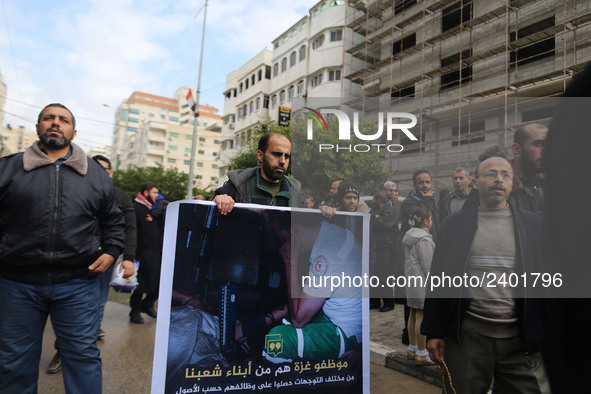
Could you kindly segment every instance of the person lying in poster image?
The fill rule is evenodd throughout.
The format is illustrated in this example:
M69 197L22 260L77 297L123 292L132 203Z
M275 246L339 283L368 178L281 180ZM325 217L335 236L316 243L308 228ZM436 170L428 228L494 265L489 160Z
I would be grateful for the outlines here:
M351 231L335 224L330 223L317 215L302 215L292 219L291 243L284 243L280 250L284 260L288 286L288 300L289 322L284 318L284 324L276 326L267 334L263 356L267 360L273 363L290 362L298 358L310 358L343 357L359 361L362 338L361 289L353 287L339 287L331 290L330 280L325 287L322 279L345 275L361 275L361 247ZM298 265L302 260L306 263L307 275L301 288L301 275L295 274Z

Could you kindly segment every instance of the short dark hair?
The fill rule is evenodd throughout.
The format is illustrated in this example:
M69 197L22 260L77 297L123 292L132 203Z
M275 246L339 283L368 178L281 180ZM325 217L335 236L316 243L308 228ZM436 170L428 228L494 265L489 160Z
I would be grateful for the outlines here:
M40 123L42 114L43 114L44 110L50 107L57 107L62 108L68 111L70 114L72 118L72 123L74 130L76 127L76 123L75 118L72 112L67 107L60 103L53 103L46 105L41 111L38 116L37 123L38 124Z
M424 173L428 174L431 178L431 174L425 169L418 169L413 172L413 185L416 184L416 178L420 175Z
M92 157L96 161L103 161L107 163L108 164L108 168L106 169L112 169L111 163L109 159L106 157L102 155L96 155Z
M456 167L452 172L452 178L454 173L462 172L463 171L467 177L470 177L470 171L468 169L461 167Z
M385 192L386 191L381 190L381 191L376 192L373 194L373 198L379 200L383 203L387 203L389 199L388 198Z
M144 191L148 191L152 190L152 189L157 187L155 183L150 182L146 182L141 186L140 193L144 194L143 193Z
M542 122L531 122L523 125L516 130L514 135L513 142L516 143L522 147L527 138L526 126L527 127L536 124L541 126L548 127L546 123Z
M259 140L258 146L258 150L262 151L264 153L268 147L269 141L272 136L281 136L287 138L283 134L277 133L267 133L262 136Z
M417 227L418 228L422 227L424 220L425 220L432 216L431 212L428 207L424 204L420 204L414 208L411 213L411 216L409 220L409 224L413 227Z

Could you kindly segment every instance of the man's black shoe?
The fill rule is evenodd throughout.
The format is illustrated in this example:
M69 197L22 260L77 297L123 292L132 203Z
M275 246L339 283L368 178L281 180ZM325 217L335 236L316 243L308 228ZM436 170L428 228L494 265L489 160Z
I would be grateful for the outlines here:
M388 305L383 305L379 310L379 312L385 312L389 311L394 310L394 306Z
M153 318L157 318L157 314L153 306L145 307L143 306L141 309L142 312Z
M138 311L132 311L130 314L130 322L138 324L142 324L144 323L144 319L141 316L140 312Z
M409 341L408 331L405 327L402 332L401 339L402 343L406 345L409 345L410 342Z

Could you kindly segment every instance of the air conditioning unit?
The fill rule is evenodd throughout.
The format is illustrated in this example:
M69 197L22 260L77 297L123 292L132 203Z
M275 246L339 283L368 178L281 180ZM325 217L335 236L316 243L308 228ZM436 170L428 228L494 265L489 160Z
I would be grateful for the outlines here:
M235 127L236 126L232 123L228 125L229 129L233 130Z

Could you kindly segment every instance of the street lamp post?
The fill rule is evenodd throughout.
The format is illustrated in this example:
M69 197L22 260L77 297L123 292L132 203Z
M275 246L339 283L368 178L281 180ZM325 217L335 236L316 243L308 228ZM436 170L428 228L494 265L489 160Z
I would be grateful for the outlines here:
M193 188L194 170L195 156L197 137L197 126L199 115L200 89L201 81L204 46L205 31L206 25L206 20L208 0L206 0L204 8L204 19L202 37L198 78L198 82L196 91L195 104L195 112L191 153L189 174L187 195L187 199L192 199L193 195Z

